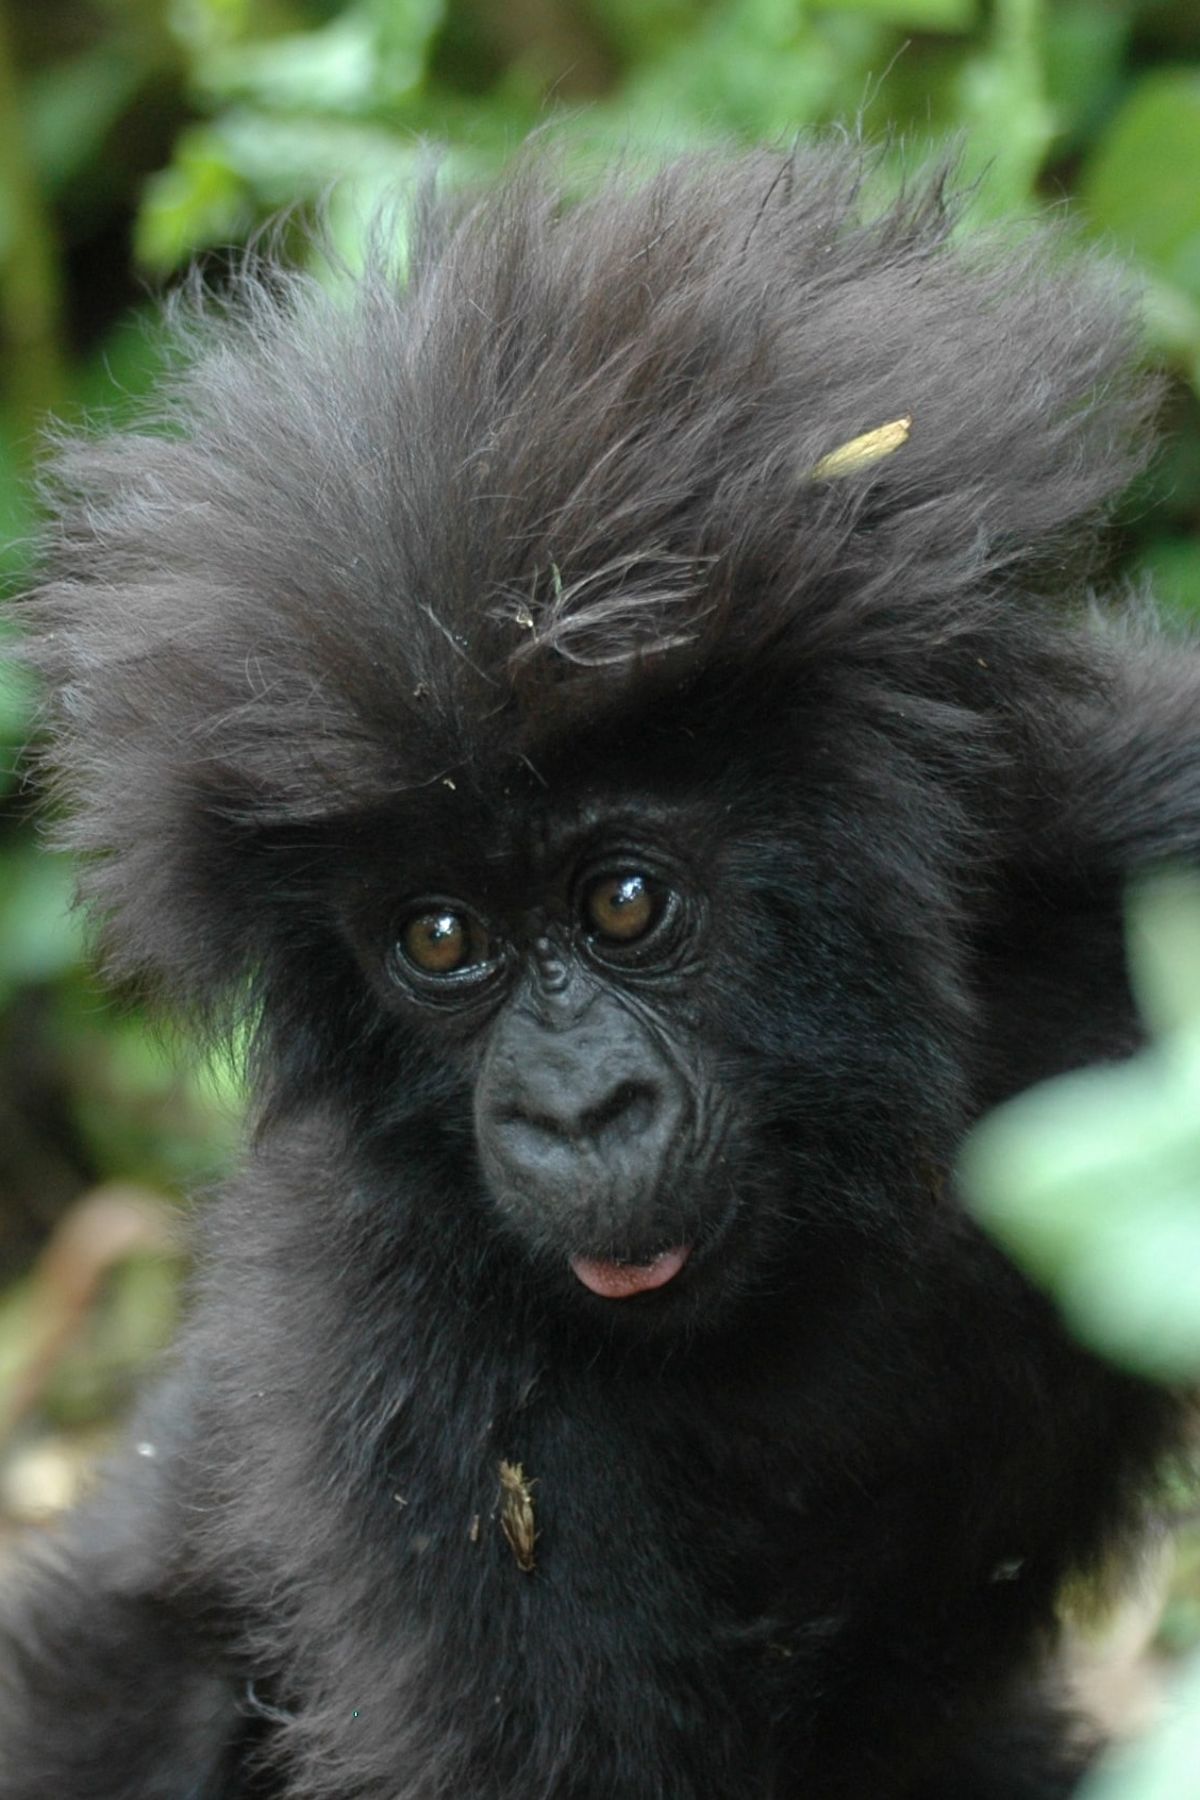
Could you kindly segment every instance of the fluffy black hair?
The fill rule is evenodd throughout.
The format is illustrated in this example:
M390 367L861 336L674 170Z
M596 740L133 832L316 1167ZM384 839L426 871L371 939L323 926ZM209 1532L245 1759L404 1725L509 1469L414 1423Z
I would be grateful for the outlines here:
M699 156L566 202L538 157L484 199L425 198L413 214L403 280L382 253L353 281L251 270L220 303L176 309L182 361L143 429L59 447L46 585L29 605L34 656L51 688L53 765L110 968L209 1018L257 1020L256 1146L208 1222L193 1324L119 1471L13 1607L0 1698L1 1800L273 1795L314 1800L1050 1800L1071 1790L1079 1764L1030 1690L1062 1583L1124 1540L1179 1421L1176 1403L1094 1363L963 1214L949 1176L961 1131L992 1102L1046 1073L1126 1053L1139 1039L1121 951L1121 892L1140 867L1200 848L1197 655L1092 598L1104 512L1144 460L1150 405L1121 281L1044 232L958 241L940 178L871 210L857 153L809 146L789 155ZM478 891L504 916L569 829L594 828L601 796L628 832L661 833L705 880L706 953L652 1033L690 1043L731 1124L710 1165L736 1188L735 1227L678 1300L577 1309L561 1215L496 1217L475 1145L488 1052L396 999L382 945L404 894ZM685 1170L671 1220L694 1218Z
M477 207L427 197L413 223L407 281L380 257L350 291L302 276L250 274L227 304L177 318L187 359L143 431L67 445L53 472L60 506L40 656L61 699L55 752L72 802L71 846L104 858L87 877L119 969L162 970L184 995L202 994L258 965L253 921L230 914L226 867L212 835L321 819L524 749L558 727L714 668L784 685L811 668L856 669L877 686L959 702L965 671L985 669L989 650L1037 663L1047 599L1060 617L1084 598L1098 510L1125 486L1144 449L1149 384L1137 375L1126 295L1104 267L1064 267L1056 238L948 247L952 217L938 180L865 220L857 209L862 159L811 150L683 161L632 189L624 178L568 208L536 162ZM848 478L816 479L820 459L861 434L902 417L913 421L903 450ZM1012 688L994 676L970 684L971 725L1007 707Z

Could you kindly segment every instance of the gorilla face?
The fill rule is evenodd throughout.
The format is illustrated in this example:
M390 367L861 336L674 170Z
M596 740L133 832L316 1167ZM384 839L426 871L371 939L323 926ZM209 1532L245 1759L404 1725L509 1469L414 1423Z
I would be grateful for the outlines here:
M801 831L789 802L753 800L755 758L654 791L643 755L634 793L605 782L573 797L565 778L525 794L516 773L474 795L466 776L429 804L435 823L408 810L368 829L346 895L354 944L388 1048L375 1058L406 1072L380 1102L416 1126L415 1139L457 1146L460 1189L479 1193L486 1213L572 1308L674 1325L721 1322L729 1299L777 1284L799 1264L815 1274L861 1238L899 1230L928 1187L930 1161L948 1153L956 1089L944 1038L930 1024L948 1009L939 990L953 986L952 935L929 917L927 942L888 935L888 915L906 897L880 881L869 847L894 845L896 829L862 816L834 839L818 819ZM422 1070L405 1102L407 1070Z

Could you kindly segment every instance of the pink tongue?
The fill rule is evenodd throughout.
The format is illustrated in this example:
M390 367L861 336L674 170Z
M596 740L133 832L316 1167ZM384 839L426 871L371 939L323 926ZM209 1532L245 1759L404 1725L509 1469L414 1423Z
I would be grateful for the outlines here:
M620 1299L661 1287L673 1279L683 1267L690 1253L688 1246L666 1250L646 1265L583 1257L572 1257L571 1266L578 1279L595 1294L610 1299Z

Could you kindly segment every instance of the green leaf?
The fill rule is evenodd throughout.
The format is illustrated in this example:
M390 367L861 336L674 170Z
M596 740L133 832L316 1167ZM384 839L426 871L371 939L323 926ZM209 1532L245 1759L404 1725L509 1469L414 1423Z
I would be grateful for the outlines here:
M167 341L158 312L148 309L128 317L121 317L79 370L75 398L84 413L102 412L107 424L136 412L140 400L150 392L161 377L169 359Z
M1096 0L1057 0L1045 10L1043 40L1046 95L1055 117L1058 150L1068 148L1090 135L1117 87L1132 23L1131 9L1121 4L1096 4Z
M258 10L257 0L171 0L166 9L166 21L173 38L193 60L219 46L236 42L244 36L250 27L252 15Z
M283 118L245 108L229 111L210 130L223 162L262 207L276 208L328 193L335 188L351 194L360 189L371 193L405 184L427 159L428 152L409 137L398 137L385 129L314 117Z
M904 29L925 32L965 33L974 28L979 18L978 0L842 0L843 10L865 15Z
M1167 609L1189 616L1192 620L1200 622L1200 541L1193 537L1167 536L1153 540L1139 564L1139 571L1147 577L1157 598Z
M149 74L149 63L134 56L125 44L103 40L92 49L66 62L56 62L31 76L26 104L26 115L31 146L41 178L51 191L58 193L99 158L105 140Z
M1154 1033L1164 1039L1158 1055L1188 1071L1193 1037L1200 1042L1200 877L1183 869L1146 878L1131 892L1127 907L1127 941L1131 980L1140 1011ZM1200 1052L1197 1056L1197 1090L1200 1095ZM1193 1122L1200 1143L1200 1112ZM1200 1214L1200 1192L1196 1207Z
M1189 1800L1197 1793L1197 1772L1200 1768L1200 1660L1193 1659L1173 1687L1168 1715L1162 1723L1134 1743L1114 1751L1081 1791L1080 1800Z
M0 975L8 986L54 979L76 964L82 955L82 933L79 919L73 908L73 874L66 858L48 856L32 845L9 852L0 865Z
M195 127L180 135L172 164L151 178L145 189L134 232L135 255L145 268L165 274L180 266L198 249L238 240L252 220L241 179L227 157L221 135L210 127Z
M378 88L383 99L393 101L408 94L425 76L433 41L445 18L447 8L444 0L365 0L365 10L374 21L377 34L377 54L381 77Z
M656 4L647 4L645 0L590 0L588 11L609 38L635 63L644 65L658 58L697 29L706 10L701 0L656 0Z
M0 654L0 776L0 788L10 787L14 773L15 750L25 742L29 732L36 704L37 691L35 682L29 671Z
M625 90L622 111L626 126L631 118L655 136L664 128L673 141L699 130L709 137L717 130L732 130L752 138L782 136L861 104L868 78L886 63L893 36L881 21L849 10L809 15L790 0L740 0L705 12L692 31L655 62L635 74Z
M1095 224L1193 297L1200 298L1200 72L1173 71L1149 74L1140 81L1085 165L1081 187L1082 198Z
M1122 1222L1113 1222L1080 1250L1056 1294L1064 1316L1081 1337L1121 1364L1164 1381L1189 1381L1200 1369L1200 1207L1200 1161L1196 1162L1175 1194L1144 1204Z
M34 527L34 511L29 473L28 446L23 445L10 417L0 417L0 591L14 589L27 570Z
M444 14L443 0L367 0L346 10L316 31L289 33L252 43L221 43L196 59L195 78L200 91L220 101L242 100L271 111L364 117L396 105L418 87L424 76L430 44Z
M1143 287L1142 310L1150 346L1160 357L1175 364L1190 382L1196 392L1200 394L1200 302L1171 282L1148 271Z
M1030 1272L1051 1290L1077 1336L1130 1367L1165 1380L1189 1379L1200 1370L1200 984L1200 884L1191 876L1158 877L1133 895L1130 906L1130 966L1135 991L1148 1018L1163 1034L1152 1049L1119 1066L1088 1070L1046 1083L1002 1107L975 1129L964 1147L960 1166L965 1187L983 1221Z
M978 218L1000 217L1027 209L1035 196L1036 183L1055 133L1055 120L1033 68L1023 60L1007 54L991 53L968 60L961 70L958 87L960 117L968 132L964 157L964 169L983 176L972 211Z
M197 63L196 82L202 93L219 100L248 100L272 110L360 113L377 100L376 36L367 18L353 12L335 19L320 31L293 34L254 44L238 44L212 52Z
M979 1216L1020 1263L1052 1291L1069 1324L1083 1340L1130 1366L1164 1379L1184 1379L1200 1368L1200 1130L1197 1126L1200 1056L1189 1080L1172 1082L1162 1066L1135 1065L1052 1082L1004 1107L976 1129L963 1151L962 1178Z

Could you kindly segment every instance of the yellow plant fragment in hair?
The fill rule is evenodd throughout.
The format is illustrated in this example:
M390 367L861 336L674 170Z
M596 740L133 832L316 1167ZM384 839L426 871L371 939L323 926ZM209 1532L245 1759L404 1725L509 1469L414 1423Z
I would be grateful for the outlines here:
M812 470L813 477L820 480L835 479L867 467L896 451L909 439L912 423L911 416L905 416L857 436L821 458Z
M531 1573L535 1566L534 1548L537 1536L532 1491L533 1483L527 1479L521 1465L502 1460L499 1464L500 1490L500 1524L520 1569Z

